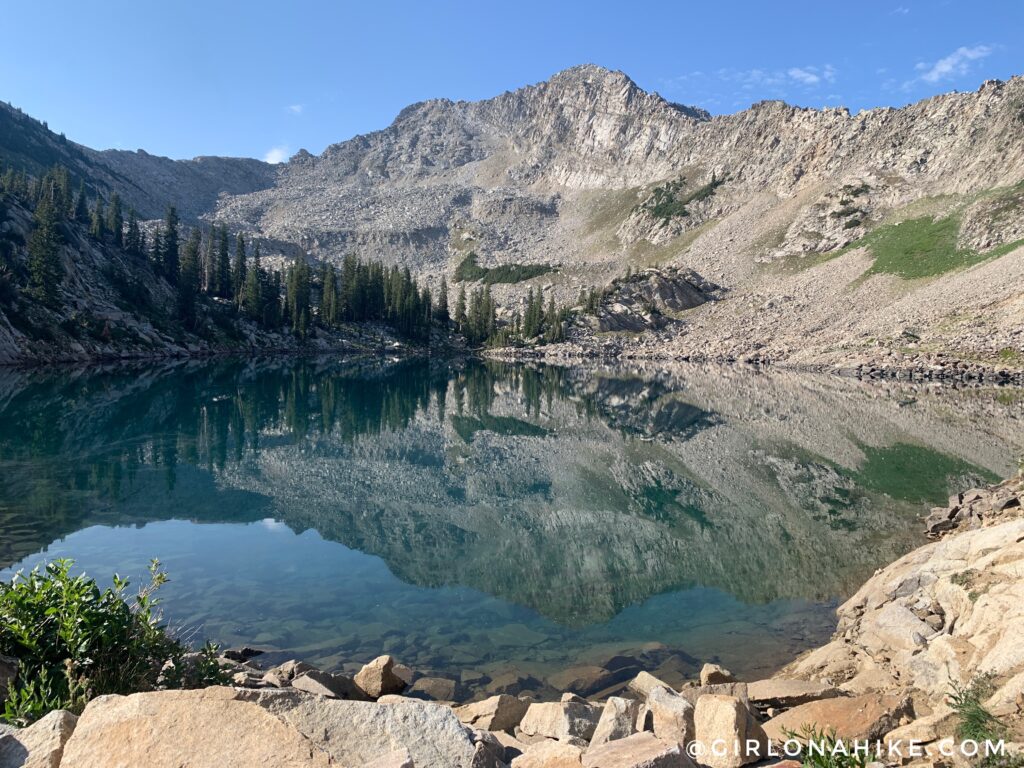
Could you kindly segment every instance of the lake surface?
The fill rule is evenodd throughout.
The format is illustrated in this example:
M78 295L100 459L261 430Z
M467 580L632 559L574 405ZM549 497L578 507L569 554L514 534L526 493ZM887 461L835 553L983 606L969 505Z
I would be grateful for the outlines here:
M831 635L834 608L877 568L922 542L920 517L950 493L1009 475L1024 452L1024 408L1019 390L918 388L736 369L586 370L474 363L461 369L412 363L375 371L325 361L193 364L53 373L0 372L0 565L3 576L61 556L105 582L114 571L142 582L149 559L159 557L173 579L162 592L165 619L191 637L265 648L271 661L298 656L329 669L347 669L387 651L421 672L461 677L473 688L504 675L520 675L538 693L589 672L575 667L646 668L677 684L710 659L751 677L769 672Z

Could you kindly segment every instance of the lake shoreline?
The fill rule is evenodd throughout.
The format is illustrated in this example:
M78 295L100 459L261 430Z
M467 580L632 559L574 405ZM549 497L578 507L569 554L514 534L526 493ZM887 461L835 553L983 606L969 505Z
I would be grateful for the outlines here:
M59 712L0 739L0 752L15 741L35 757L51 756L53 766L134 764L142 756L159 762L173 751L201 765L211 765L227 740L242 765L372 765L381 768L528 768L676 766L718 768L740 768L784 748L790 733L810 724L823 731L834 727L839 738L884 743L882 763L928 766L968 763L956 751L959 712L948 697L953 685L974 686L982 675L988 687L980 703L998 719L1013 760L1024 719L1024 659L1011 650L1024 642L1024 572L1024 474L998 484L954 495L947 506L933 509L927 529L933 540L876 572L838 611L840 625L831 642L806 653L768 679L741 681L719 665L705 664L698 679L675 688L644 669L622 682L618 690L585 697L568 687L555 700L539 701L508 688L460 705L451 701L456 681L418 676L389 656L380 656L351 675L327 673L295 659L265 671L256 663L260 652L245 648L226 651L221 658L233 686L103 697L89 704L81 717ZM719 759L699 750L717 742L743 744ZM195 713L209 713L201 728L182 727ZM958 671L951 674L946 648L958 647ZM921 752L909 762L900 750L911 741Z
M749 356L739 358L728 356L644 354L616 351L607 354L598 348L564 350L559 348L536 347L532 348L501 348L481 351L483 358L512 363L540 363L556 365L586 365L616 363L621 365L640 364L671 364L741 366L756 370L771 369L802 373L826 374L865 380L885 380L958 384L980 384L1002 386L1024 386L1024 369L1013 369L951 358L942 362L916 363L893 363L886 359L867 358L853 362L794 362Z

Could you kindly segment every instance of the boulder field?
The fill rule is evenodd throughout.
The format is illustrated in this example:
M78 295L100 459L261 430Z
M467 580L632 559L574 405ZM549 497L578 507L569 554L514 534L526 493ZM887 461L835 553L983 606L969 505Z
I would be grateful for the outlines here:
M79 716L57 710L24 730L0 729L0 768L225 768L331 766L382 768L724 768L787 762L786 745L812 727L847 740L869 740L883 745L880 764L966 766L972 761L952 748L960 719L948 696L954 687L985 683L982 704L996 719L1008 753L1020 760L1024 698L1024 477L958 496L929 516L928 533L935 539L878 572L838 610L839 625L831 642L802 656L768 680L740 681L719 665L705 664L698 679L676 688L642 670L614 694L589 699L570 692L551 702L502 693L461 705L451 703L455 683L439 678L419 678L388 655L376 658L352 676L322 671L296 660L263 671L249 648L224 654L234 685L183 691L164 691L94 698ZM4 682L17 674L16 662L3 658ZM904 744L892 754L885 747Z

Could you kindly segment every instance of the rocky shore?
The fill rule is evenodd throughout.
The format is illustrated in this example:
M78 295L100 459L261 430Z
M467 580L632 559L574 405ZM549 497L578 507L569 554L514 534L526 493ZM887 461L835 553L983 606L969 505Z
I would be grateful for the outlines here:
M963 714L950 699L952 690L971 686L985 695L978 703L996 719L992 732L1005 742L1001 765L1020 764L1024 717L1024 476L958 494L928 516L926 533L934 540L875 573L838 611L838 628L831 642L802 656L769 679L742 681L718 665L705 664L697 679L673 686L645 669L586 698L572 691L545 701L509 692L480 693L462 703L458 681L419 675L390 656L381 656L350 675L323 671L297 660L263 669L259 650L229 650L220 658L230 684L201 690L157 692L96 698L81 715L55 711L30 727L0 736L0 766L99 768L119 766L373 766L377 768L573 768L737 768L750 764L780 764L789 758L793 734L834 730L838 739L880 742L883 752L870 758L888 765L967 766L981 759L961 752ZM0 658L0 692L17 673L16 661Z
M795 362L753 352L709 355L685 353L673 353L653 342L640 345L628 339L608 338L586 344L570 342L534 348L503 348L486 351L487 358L509 362L537 362L560 365L600 362L633 362L732 365L737 364L758 367L772 366L781 369L802 372L824 373L869 380L892 380L901 381L1024 386L1024 370L962 360L943 355L906 357L898 355L864 356L827 362Z

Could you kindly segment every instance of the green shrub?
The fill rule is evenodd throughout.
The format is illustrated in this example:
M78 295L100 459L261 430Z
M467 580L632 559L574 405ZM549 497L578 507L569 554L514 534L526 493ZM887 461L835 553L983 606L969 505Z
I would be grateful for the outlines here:
M982 702L994 692L990 675L980 675L965 686L955 682L951 684L952 689L948 697L950 706L956 714L958 720L956 735L960 740L971 740L981 742L988 740L996 741L1005 730L1003 723L985 708Z
M482 267L477 262L477 256L475 252L470 252L456 268L454 282L470 282L481 281L485 284L512 284L520 282L554 271L553 267L546 265L532 265L514 264L500 265L496 267Z
M125 595L130 582L115 575L111 588L101 589L94 580L83 575L71 575L71 560L59 560L25 574L19 572L9 583L0 584L0 653L19 659L18 679L9 692L2 718L21 727L57 708L79 713L90 699L103 694L124 694L166 688L197 687L224 681L216 659L217 647L208 644L194 655L161 624L155 592L168 581L157 560L150 565L151 582L133 597Z

